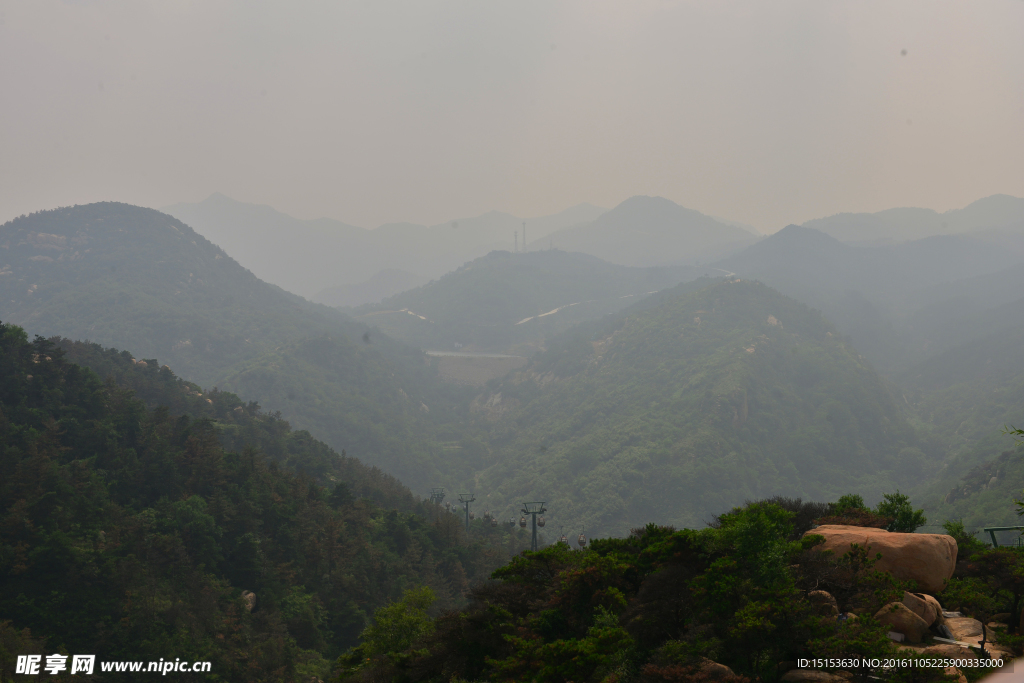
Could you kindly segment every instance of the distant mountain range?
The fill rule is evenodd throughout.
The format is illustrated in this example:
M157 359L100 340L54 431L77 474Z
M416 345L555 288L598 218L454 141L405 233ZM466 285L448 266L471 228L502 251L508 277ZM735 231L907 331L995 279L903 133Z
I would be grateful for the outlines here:
M202 202L164 207L164 211L190 225L214 243L228 251L244 266L261 278L307 298L335 305L355 305L380 301L372 298L380 291L370 280L386 280L388 276L379 272L399 270L433 279L495 249L514 249L517 231L521 244L524 221L529 240L535 240L561 228L594 220L606 210L583 203L551 216L526 219L495 211L474 217L457 219L429 227L408 223L385 224L371 231L329 219L299 220L269 207L239 202L220 194L214 194ZM338 289L343 286L365 283L362 287ZM345 303L337 304L339 294Z
M873 213L842 213L806 222L803 226L821 231L847 243L856 244L891 244L933 236L975 232L990 229L1005 229L1024 230L1024 199L1006 195L994 195L976 201L964 208L940 213L930 209L918 208L896 208Z
M377 302L393 293L412 273L427 282L492 251L535 251L553 248L592 255L613 264L641 267L709 263L758 240L761 236L737 224L707 216L659 197L634 196L608 211L584 203L551 216L526 219L495 211L475 217L457 219L429 227L407 223L385 224L371 231L328 219L298 220L269 207L242 203L216 193L200 203L171 205L163 210L186 223L231 254L262 279L318 302L343 307Z
M184 378L258 402L331 445L417 486L470 486L494 510L531 496L553 496L561 507L552 521L583 522L599 533L623 533L636 521L691 525L746 498L782 493L828 499L847 489L873 495L897 485L923 493L939 478L944 484L1006 449L998 426L1024 413L1019 367L1024 313L1024 257L1010 238L998 241L989 229L873 247L850 245L815 229L794 225L762 239L658 199L635 198L574 232L616 236L615 228L647 222L665 234L690 234L702 248L733 250L729 256L702 266L635 267L557 249L496 251L469 261L446 276L348 312L313 303L263 281L182 221L153 210L110 202L41 212L0 225L0 319L36 332L131 349L143 359L169 365ZM440 381L437 360L400 340L425 348L467 347L532 355L526 366L502 378L491 375L472 390ZM413 274L406 270L377 278L378 293Z
M533 249L541 249L550 245L564 250L586 253L616 264L638 266L688 265L720 258L756 241L760 236L733 223L723 222L660 197L637 196L626 200L593 221L553 232L545 241L533 244Z
M852 246L816 229L791 225L738 253L715 264L718 268L736 272L740 277L756 279L825 312L862 352L883 368L904 368L949 346L952 338L963 340L985 334L987 328L970 335L953 322L964 316L975 316L984 308L1004 304L1024 295L1012 285L1019 279L1019 264L1024 263L1024 250L991 241L987 234L942 235L886 246ZM963 299L972 291L970 302Z
M962 516L972 524L1006 524L1016 513L1007 505L996 505L999 496L975 485L956 482L971 468L994 469L982 464L1012 447L1014 441L1001 432L1006 425L1024 424L1024 271L1024 251L1011 228L932 237L881 246L853 246L809 227L790 226L716 265L747 278L757 279L825 313L855 348L886 373L920 427L921 436L943 460L935 482L923 477L905 488L941 519ZM973 491L952 502L945 499L954 485ZM1016 478L1024 474L1012 461L1004 469ZM1004 491L1018 479L999 480L998 491Z
M299 220L268 207L236 201L217 193L200 202L171 205L163 210L195 228L261 278L314 301L336 306L355 306L370 303L437 278L472 260L495 250L541 250L551 248L589 254L614 264L645 267L650 266L706 264L727 257L763 237L749 226L700 213L660 197L635 196L608 211L585 203L553 215L527 219L496 211L428 226L406 223L385 224L371 231L331 219ZM1010 250L1024 253L1024 200L1001 194L978 200L965 208L939 213L930 209L898 208L875 213L845 213L806 222L803 227L815 229L847 244L862 246L892 245L931 237L966 234Z
M352 312L359 320L377 327L392 337L424 349L527 353L543 348L546 337L568 329L579 321L595 319L622 309L654 292L698 277L702 271L692 266L643 268L615 265L586 254L569 253L556 249L514 254L507 251L497 251L474 260L433 282L388 298L379 304L363 306Z
M287 417L297 429L309 429L336 449L384 467L407 482L437 475L437 467L448 457L435 438L437 425L454 416L454 391L439 381L422 352L394 341L334 309L313 303L262 281L181 221L155 210L115 203L101 203L36 213L0 225L0 320L22 326L31 334L87 340L118 348L129 348L141 358L169 365L182 377L207 387L231 390Z

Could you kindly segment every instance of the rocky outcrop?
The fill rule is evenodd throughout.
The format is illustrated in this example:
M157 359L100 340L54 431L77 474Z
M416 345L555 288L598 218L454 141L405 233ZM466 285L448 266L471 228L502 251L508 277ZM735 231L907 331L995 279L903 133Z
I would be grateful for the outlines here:
M808 601L813 607L815 612L821 616L832 617L837 617L839 614L838 604L834 597L826 591L816 590L808 593L807 597Z
M892 631L903 634L908 642L919 643L923 641L925 635L928 631L928 623L902 603L894 602L885 606L875 614L875 618L882 624L886 626Z
M952 667L946 667L944 670L945 675L952 677L954 677L957 683L969 683L966 677L959 668L951 666Z
M738 678L731 668L727 666L706 658L701 658L699 666L700 673L705 680L726 681L731 681Z
M957 545L955 540L948 535L889 532L881 529L838 525L823 525L810 530L805 535L819 535L825 538L824 544L816 547L822 550L832 550L838 557L848 552L853 544L869 548L872 557L879 553L883 556L874 565L875 569L888 572L900 580L915 580L922 591L928 593L937 593L943 588L945 581L951 577L955 568L957 556Z
M245 602L247 611L251 612L255 606L256 602L256 594L250 591L244 590L241 595L242 598Z
M982 634L982 626L981 622L975 619L967 617L956 617L946 619L946 624L953 636L955 640L964 641L971 641L980 638Z
M942 623L942 611L941 606L935 598L925 594L905 592L902 602L906 607L919 616L926 622L929 627Z
M964 642L979 647L983 636L982 623L975 619L967 617L952 617L946 619L945 624L952 634L955 640ZM993 657L1007 659L1013 658L1012 649L1006 645L993 643L991 639L996 635L990 628L985 631L985 648Z

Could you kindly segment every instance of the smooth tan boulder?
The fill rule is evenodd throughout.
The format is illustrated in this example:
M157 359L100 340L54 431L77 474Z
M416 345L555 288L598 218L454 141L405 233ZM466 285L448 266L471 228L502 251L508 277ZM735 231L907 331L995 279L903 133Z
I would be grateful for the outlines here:
M885 606L875 614L875 618L882 624L887 626L890 630L903 634L910 643L921 643L928 630L928 624L923 619L908 608L903 603L893 602Z
M700 672L707 680L720 680L729 681L736 678L736 675L731 668L727 666L706 658L701 658L700 665Z
M809 531L804 535L819 535L825 538L824 544L816 547L823 550L832 550L838 558L849 551L853 543L863 547L870 546L869 553L873 559L880 552L883 557L874 564L875 569L888 572L900 580L915 580L920 590L926 593L940 592L946 580L951 578L955 568L958 548L955 540L949 535L888 532L882 529L837 525L823 525Z
M970 641L979 639L982 634L982 625L980 621L969 617L954 617L946 619L946 624L953 636L955 640L964 641Z
M936 623L941 614L941 607L937 607L937 600L934 604L926 599L926 595L905 592L902 602L905 606L923 619L927 623L929 627Z
M809 592L807 598L809 603L813 606L816 613L822 616L829 617L837 617L839 613L837 602L831 594L825 591L818 590Z
M939 601L933 596L921 593L915 593L914 595L925 600L927 602L933 606L936 612L936 618L931 627L936 627L945 623L945 618L943 615L943 609Z

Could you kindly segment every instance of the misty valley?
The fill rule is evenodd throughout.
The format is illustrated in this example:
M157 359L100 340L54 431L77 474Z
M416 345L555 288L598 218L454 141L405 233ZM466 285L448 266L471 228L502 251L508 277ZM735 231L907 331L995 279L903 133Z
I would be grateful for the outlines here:
M947 213L908 209L830 216L765 235L657 197L634 197L607 211L587 205L531 221L496 212L433 226L383 226L373 231L328 221L311 222L218 196L157 210L111 202L42 210L0 225L0 628L5 682L16 654L97 652L102 660L159 659L169 653L212 662L213 680L452 681L803 681L869 675L863 666L833 666L812 680L791 660L842 655L936 657L943 647L1012 658L1022 648L1024 554L1014 539L1019 518L1024 462L1016 447L1024 404L1024 200L999 194ZM833 529L856 529L898 537L950 539L954 550L945 576L888 564L855 545L831 547ZM926 598L943 605L918 632L888 616ZM918 670L919 680L983 675L964 667ZM970 650L956 618L983 624Z

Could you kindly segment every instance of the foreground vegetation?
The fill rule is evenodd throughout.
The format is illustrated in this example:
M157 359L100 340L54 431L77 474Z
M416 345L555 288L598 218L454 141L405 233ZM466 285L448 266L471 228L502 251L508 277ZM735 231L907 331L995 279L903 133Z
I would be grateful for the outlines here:
M864 509L862 497L848 494L832 505L777 498L748 504L715 518L708 528L680 530L652 525L632 531L627 538L598 539L581 552L561 543L520 557L493 573L491 582L473 588L468 606L431 620L426 611L432 597L428 589L415 589L379 612L358 647L338 659L334 681L449 681L624 682L778 680L802 658L920 658L932 655L897 646L874 616L883 606L900 600L915 585L874 570L870 549L855 547L841 558L818 548L823 538L813 534L813 521L854 519L900 531L912 531L926 521L904 495L890 494L873 510ZM961 523L947 523L947 531L956 537L962 552L955 576L938 597L948 609L958 609L985 622L1001 612L1012 627L991 635L1020 655L1022 642L1015 625L1023 603L1024 549L987 547L963 531ZM894 680L957 680L940 668L868 669L858 666L836 666L830 670ZM836 603L823 602L821 591L829 592ZM979 672L967 671L973 681Z
M295 680L326 675L331 660L353 643L373 611L411 586L427 585L438 599L437 610L461 605L469 583L483 579L505 560L510 549L502 535L464 537L461 520L417 499L394 478L334 451L273 415L226 392L206 392L154 363L133 363L130 354L67 341L29 340L19 327L0 325L0 582L0 679L6 680L15 654L39 652L92 653L105 660L154 660L168 656L213 661L214 680ZM107 381L68 358L90 363L105 373ZM242 593L254 592L255 607Z
M419 500L393 478L332 450L229 392L206 392L154 363L133 362L130 354L67 340L29 340L19 327L0 328L0 467L6 474L0 488L0 675L9 677L17 653L90 652L106 660L178 657L213 661L213 680L290 681L331 678L338 681L677 681L709 678L777 680L797 658L850 654L883 657L895 647L872 615L912 587L873 570L870 554L858 549L840 558L817 551L820 537L805 534L815 522L855 522L911 532L927 521L897 492L869 511L858 495L826 505L779 498L749 504L714 518L706 529L676 529L651 524L622 538L600 538L581 551L562 543L505 559L523 547L505 531L475 521L467 538L461 518ZM1018 548L987 548L956 524L948 524L964 559L940 601L986 620L1003 611L1017 617L1024 602L1024 553ZM841 624L808 593L828 590L842 612L858 616ZM1019 634L998 634L1004 646L1020 648ZM731 668L715 672L711 661Z

